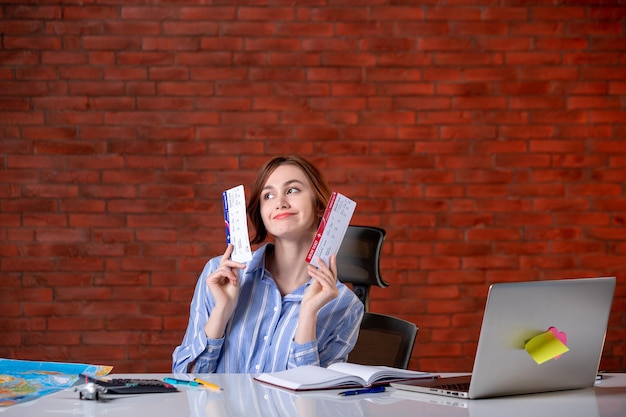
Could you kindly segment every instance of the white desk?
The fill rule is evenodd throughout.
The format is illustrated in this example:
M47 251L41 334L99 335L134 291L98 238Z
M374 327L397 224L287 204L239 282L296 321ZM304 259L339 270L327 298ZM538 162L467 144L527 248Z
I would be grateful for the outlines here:
M259 416L302 417L393 417L414 416L437 417L503 417L622 417L626 416L626 374L609 374L594 388L553 393L480 400L457 400L436 396L400 391L390 388L384 393L344 397L338 396L336 391L319 391L304 393L296 393L275 388L253 381L249 375L200 375L203 379L219 384L224 390L220 393L195 387L181 388L181 392L162 394L146 394L130 396L109 396L110 400L98 402L78 399L78 393L71 388L33 401L0 409L0 417L62 417L66 416L105 417L129 416L134 417L181 417L185 416L204 417L255 417ZM119 374L114 377L164 378L167 374Z

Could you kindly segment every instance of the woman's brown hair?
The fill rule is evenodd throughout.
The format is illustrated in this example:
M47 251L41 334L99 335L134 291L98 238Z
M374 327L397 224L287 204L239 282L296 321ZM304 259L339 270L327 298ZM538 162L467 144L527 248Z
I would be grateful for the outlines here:
M319 214L318 222L320 221L331 194L331 191L322 174L315 166L305 159L296 155L276 157L270 160L261 168L253 185L251 193L250 199L247 205L247 210L250 221L255 230L255 234L251 241L252 244L262 243L267 237L268 233L263 222L260 211L260 201L263 188L268 178L279 166L286 165L296 166L302 170L309 181L312 187L315 197L316 210Z

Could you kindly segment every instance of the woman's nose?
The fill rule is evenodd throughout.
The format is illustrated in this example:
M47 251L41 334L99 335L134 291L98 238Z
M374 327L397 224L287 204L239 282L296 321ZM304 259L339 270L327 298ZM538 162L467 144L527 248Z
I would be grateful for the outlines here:
M284 196L280 196L276 198L276 208L286 208L288 207L288 203L285 197Z

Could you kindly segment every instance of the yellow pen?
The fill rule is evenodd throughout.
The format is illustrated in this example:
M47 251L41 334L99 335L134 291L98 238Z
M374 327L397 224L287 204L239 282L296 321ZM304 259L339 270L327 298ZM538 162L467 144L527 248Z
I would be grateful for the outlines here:
M202 380L196 377L195 379L194 377L194 381L199 383L204 387L211 389L215 391L221 391L222 389L218 385L211 383L207 381Z

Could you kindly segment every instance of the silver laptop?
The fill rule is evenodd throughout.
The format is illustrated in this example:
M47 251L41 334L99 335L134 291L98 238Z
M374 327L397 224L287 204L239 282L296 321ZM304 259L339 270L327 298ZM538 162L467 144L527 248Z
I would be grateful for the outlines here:
M433 380L415 380L390 383L397 389L472 399L496 397L591 387L595 382L601 356L616 283L615 277L602 277L560 280L507 283L498 283L490 286L484 313L472 374L458 377L446 377ZM524 348L528 340L547 331L551 326L566 334L566 346L570 349L557 358L538 364Z

